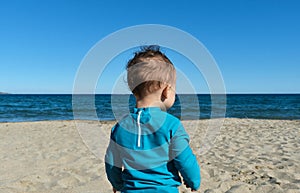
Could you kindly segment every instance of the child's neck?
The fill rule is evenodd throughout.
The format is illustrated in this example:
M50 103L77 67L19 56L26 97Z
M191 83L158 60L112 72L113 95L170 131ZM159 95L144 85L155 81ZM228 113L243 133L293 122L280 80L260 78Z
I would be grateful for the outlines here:
M141 99L138 99L137 97L136 102L136 107L139 108L156 107L158 107L162 109L163 110L165 110L165 106L164 105L161 101L161 100L158 99L153 97L147 96Z

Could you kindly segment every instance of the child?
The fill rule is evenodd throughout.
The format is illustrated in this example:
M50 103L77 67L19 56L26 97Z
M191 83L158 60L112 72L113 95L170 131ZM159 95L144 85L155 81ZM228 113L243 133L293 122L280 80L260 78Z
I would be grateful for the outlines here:
M200 169L196 159L189 145L189 138L179 119L164 111L169 108L174 104L175 98L176 74L175 68L169 59L160 51L158 46L146 46L127 63L127 77L128 85L136 99L136 107L133 112L123 118L112 128L110 142L105 157L106 174L113 187L113 192L120 191L124 193L178 193L178 187L181 183L180 172L186 186L194 191L198 189L200 185Z

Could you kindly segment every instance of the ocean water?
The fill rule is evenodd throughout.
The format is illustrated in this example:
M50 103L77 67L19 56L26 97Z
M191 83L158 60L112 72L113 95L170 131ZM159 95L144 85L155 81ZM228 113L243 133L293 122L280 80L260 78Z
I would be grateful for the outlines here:
M93 120L115 120L131 110L134 106L135 102L134 97L130 95L77 95L72 98L72 95L0 95L0 122L13 122L30 121L53 120L70 120L74 119ZM206 119L218 117L250 118L261 119L300 119L300 94L232 94L226 95L226 99L221 95L208 95L177 95L174 106L167 111L181 119Z

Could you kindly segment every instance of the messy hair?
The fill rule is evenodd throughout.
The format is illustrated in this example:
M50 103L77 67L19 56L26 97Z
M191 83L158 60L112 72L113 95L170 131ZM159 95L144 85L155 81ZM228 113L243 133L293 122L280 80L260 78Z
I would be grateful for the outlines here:
M133 94L139 97L142 97L159 89L160 89L163 84L169 84L171 85L175 83L176 76L176 72L174 66L170 60L165 54L160 51L160 47L156 45L152 45L146 46L141 47L141 50L135 53L133 58L129 60L126 67L127 71L127 79L128 85Z

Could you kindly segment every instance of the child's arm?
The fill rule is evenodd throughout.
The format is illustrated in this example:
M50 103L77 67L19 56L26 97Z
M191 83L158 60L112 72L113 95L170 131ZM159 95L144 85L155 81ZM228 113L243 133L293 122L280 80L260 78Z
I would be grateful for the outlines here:
M105 159L105 166L106 172L108 179L112 185L113 187L113 191L120 190L123 188L122 171L121 165L122 163L120 157L120 156L117 145L115 142L111 137L109 145L106 152Z
M193 190L197 190L200 186L201 179L200 172L200 168L197 162L197 160L191 149L189 145L189 139L188 135L181 124L177 130L171 140L171 154L174 161L175 166L181 174L185 183L185 184Z
M123 187L123 182L121 176L122 169L111 165L106 163L105 164L106 172L108 179L112 185L113 187L113 192L115 192L121 190Z

